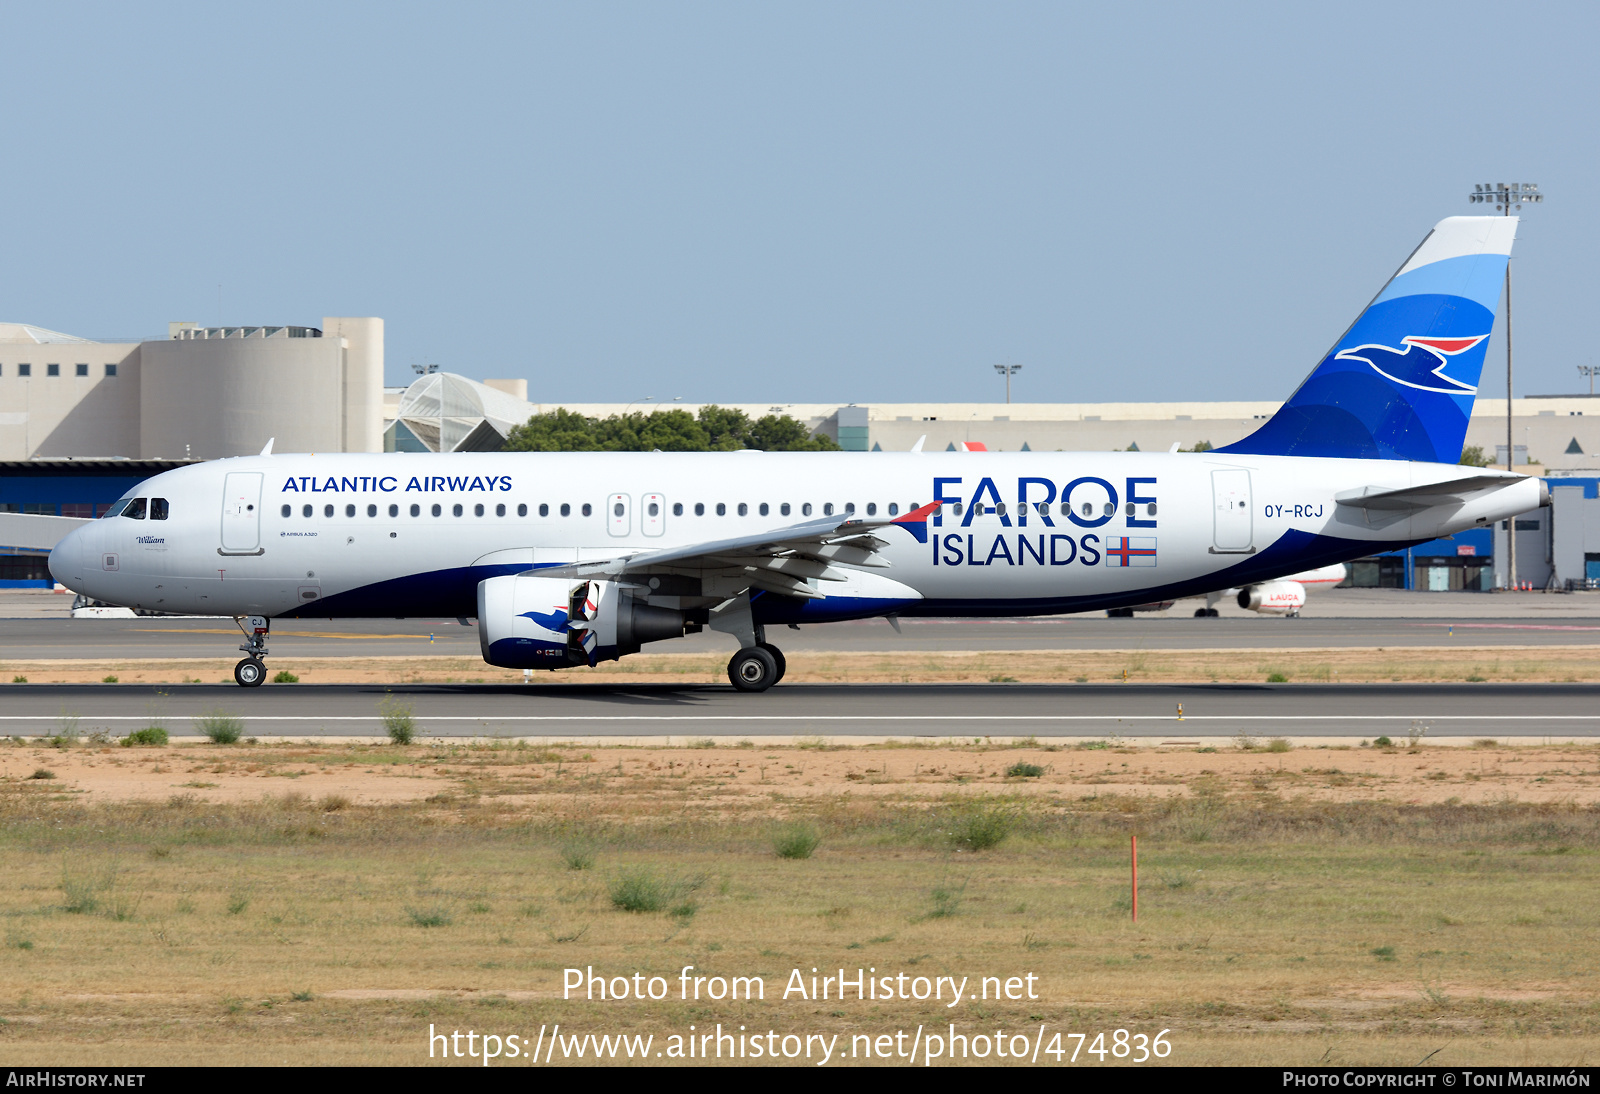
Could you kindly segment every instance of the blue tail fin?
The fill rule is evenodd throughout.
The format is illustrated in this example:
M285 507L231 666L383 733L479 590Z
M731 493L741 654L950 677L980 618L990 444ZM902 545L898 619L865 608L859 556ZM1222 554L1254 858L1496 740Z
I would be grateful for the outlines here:
M1441 221L1275 415L1251 435L1218 451L1251 454L1384 459L1453 463L1459 459L1516 228L1516 217L1452 217Z

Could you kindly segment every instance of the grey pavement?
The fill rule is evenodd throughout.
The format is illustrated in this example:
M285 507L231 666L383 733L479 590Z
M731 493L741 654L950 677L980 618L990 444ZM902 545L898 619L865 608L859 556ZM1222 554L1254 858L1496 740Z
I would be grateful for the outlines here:
M243 718L247 735L279 737L381 736L380 702L408 704L423 735L557 738L664 736L702 737L887 736L905 739L991 736L1175 738L1232 736L1401 737L1415 724L1431 737L1568 738L1600 736L1600 684L980 685L781 685L762 695L739 694L727 686L540 684L528 685L269 685L251 692L229 685L0 685L0 735L52 735L68 717L84 735L103 729L119 736L157 719L174 736L197 734L193 718L218 709Z

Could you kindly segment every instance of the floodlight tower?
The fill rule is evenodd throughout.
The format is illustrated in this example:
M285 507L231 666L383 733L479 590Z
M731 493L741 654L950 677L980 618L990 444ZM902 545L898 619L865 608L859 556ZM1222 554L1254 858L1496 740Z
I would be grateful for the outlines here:
M1011 404L1011 377L1022 370L1023 365L1019 364L995 364L993 368L1006 379L1006 404Z
M1594 365L1579 365L1577 368L1581 375L1587 376L1589 381L1589 396L1595 395L1594 386L1595 373L1600 372L1600 366Z
M1537 184L1530 183L1492 184L1475 184L1473 193L1467 195L1470 203L1495 204L1495 209L1508 217L1513 210L1520 211L1524 203L1533 204L1542 203L1543 196ZM1507 376L1507 470L1514 470L1514 436L1512 414L1513 385L1511 264L1508 258L1505 277ZM1508 517L1507 556L1507 588L1514 588L1516 581L1516 550L1515 546L1516 520Z

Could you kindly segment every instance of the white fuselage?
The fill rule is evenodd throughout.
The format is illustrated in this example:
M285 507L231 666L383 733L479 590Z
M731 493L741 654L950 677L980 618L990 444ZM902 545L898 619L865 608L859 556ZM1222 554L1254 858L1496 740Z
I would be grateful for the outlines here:
M283 455L225 459L166 472L141 484L129 497L166 499L166 520L108 517L71 533L50 557L56 580L91 598L138 608L202 614L350 616L475 615L477 582L499 574L773 531L830 514L880 517L943 499L944 511L925 525L878 528L889 567L867 575L900 591L894 596L863 594L805 601L803 619L820 621L878 614L1005 615L1113 608L1267 580L1503 519L1540 505L1539 480L1506 474L1506 484L1433 507L1380 511L1337 503L1336 496L1370 488L1396 490L1460 477L1461 467L1391 461L1179 453L742 453L545 453Z

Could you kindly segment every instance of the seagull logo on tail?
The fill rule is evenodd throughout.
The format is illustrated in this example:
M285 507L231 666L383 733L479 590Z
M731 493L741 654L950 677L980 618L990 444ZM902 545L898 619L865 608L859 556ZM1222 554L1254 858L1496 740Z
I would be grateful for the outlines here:
M1452 358L1471 350L1490 336L1486 334L1481 336L1451 337L1408 336L1402 339L1402 348L1371 344L1348 348L1336 354L1336 359L1361 361L1389 380L1414 389L1453 395L1473 395L1477 389L1476 385L1464 383L1444 374Z

